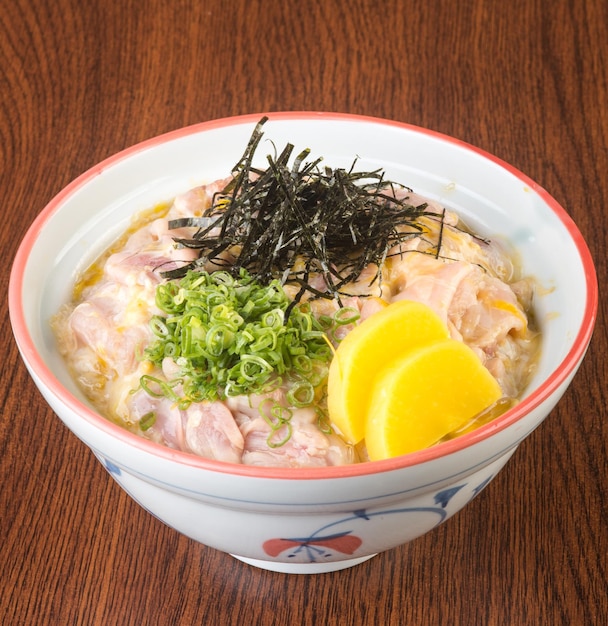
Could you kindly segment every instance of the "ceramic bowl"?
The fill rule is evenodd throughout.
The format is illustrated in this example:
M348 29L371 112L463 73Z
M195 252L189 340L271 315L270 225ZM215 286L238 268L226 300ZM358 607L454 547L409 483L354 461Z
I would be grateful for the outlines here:
M344 569L417 537L443 523L481 492L514 453L520 443L546 418L571 382L590 342L598 304L594 264L579 231L563 208L532 180L500 160L458 140L406 124L343 114L289 112L270 114L264 136L280 148L290 141L298 150L307 147L332 167L349 167L357 155L360 168L384 168L388 176L456 210L481 234L503 237L516 249L526 274L536 276L542 289L533 306L543 334L539 367L521 402L496 420L464 436L424 450L390 460L321 469L276 469L227 464L190 455L142 439L101 417L74 384L56 348L48 320L69 297L75 276L127 227L132 215L198 185L226 176L241 155L259 115L216 120L178 130L131 147L87 171L57 195L39 215L22 241L11 273L9 297L11 323L23 361L44 398L69 429L87 445L111 475L140 505L180 533L256 566L281 572L312 573ZM257 149L262 158L275 148L266 141L267 150Z

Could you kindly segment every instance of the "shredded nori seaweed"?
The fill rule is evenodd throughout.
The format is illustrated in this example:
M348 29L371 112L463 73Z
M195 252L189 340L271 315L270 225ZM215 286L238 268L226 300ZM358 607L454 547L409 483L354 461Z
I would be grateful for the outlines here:
M174 238L178 245L199 250L199 258L181 267L162 274L167 279L181 278L190 270L201 270L209 261L236 275L243 268L265 284L279 277L282 283L299 286L294 302L298 302L308 291L308 297L335 299L341 307L344 286L357 280L365 268L372 264L378 269L368 285L381 280L381 267L395 246L413 237L418 237L425 231L418 221L423 214L443 220L443 215L430 213L426 203L415 206L408 201L409 187L385 179L383 170L355 172L356 158L349 170L321 166L322 157L306 162L311 150L305 149L288 165L295 146L287 144L278 156L267 155L268 168L263 170L253 167L252 161L263 135L262 126L268 120L264 116L256 125L243 155L233 169L231 181L213 197L212 206L200 217L171 220L168 228L198 227L191 238ZM318 274L324 278L312 285L310 279ZM327 288L319 288L319 281Z

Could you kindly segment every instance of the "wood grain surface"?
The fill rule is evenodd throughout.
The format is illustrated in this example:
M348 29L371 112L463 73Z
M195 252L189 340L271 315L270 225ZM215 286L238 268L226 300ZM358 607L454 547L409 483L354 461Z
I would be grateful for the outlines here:
M0 233L4 261L0 279L4 293L17 245L39 211L73 178L106 157L137 142L192 123L231 115L278 110L328 110L391 118L440 131L479 146L519 168L554 195L576 221L596 260L601 291L607 278L608 142L608 3L604 0L323 1L226 0L166 1L0 0L0 184L3 222ZM587 356L571 388L547 420L522 445L493 483L461 513L425 536L349 570L316 576L291 576L257 570L175 533L136 505L46 406L20 361L12 336L4 295L0 320L4 356L0 361L0 623L4 625L95 625L256 624L351 625L608 625L607 359L606 304L601 298L597 329Z

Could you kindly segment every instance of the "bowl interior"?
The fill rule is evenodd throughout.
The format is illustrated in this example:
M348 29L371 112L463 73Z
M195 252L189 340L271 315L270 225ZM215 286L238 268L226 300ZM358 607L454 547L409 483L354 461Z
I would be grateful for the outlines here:
M571 356L576 342L588 341L593 323L595 276L589 253L574 223L552 198L528 178L502 162L457 140L407 125L346 115L288 113L271 115L257 154L257 164L264 168L265 155L281 150L287 142L294 144L294 154L305 148L311 148L311 158L322 156L326 165L349 168L357 157L356 170L385 169L387 176L459 212L482 235L500 237L516 250L525 274L534 275L541 287L534 310L543 332L543 347L538 370L525 395L529 396ZM18 344L29 366L43 371L43 379L56 385L55 380L86 404L86 400L73 381L57 351L48 320L69 297L74 279L91 261L128 227L132 216L193 187L228 175L242 154L259 115L204 123L144 142L109 159L82 175L50 202L29 231L19 251L11 280L11 318Z

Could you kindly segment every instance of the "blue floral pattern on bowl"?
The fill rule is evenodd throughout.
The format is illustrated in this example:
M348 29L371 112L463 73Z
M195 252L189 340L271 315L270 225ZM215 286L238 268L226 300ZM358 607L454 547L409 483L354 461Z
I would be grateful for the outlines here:
M363 547L364 541L355 531L357 526L377 516L387 516L398 515L403 517L403 523L416 522L415 518L422 516L431 516L436 518L434 526L439 525L449 517L447 507L454 496L468 485L465 483L436 492L432 499L435 506L423 506L388 509L369 512L364 509L356 510L350 515L325 525L306 537L275 537L264 542L262 548L269 557L276 558L280 556L300 560L303 556L310 564L325 560L329 560L339 554L353 555L356 551ZM469 501L473 499L492 479L492 474L472 489ZM345 526L344 530L337 530Z

